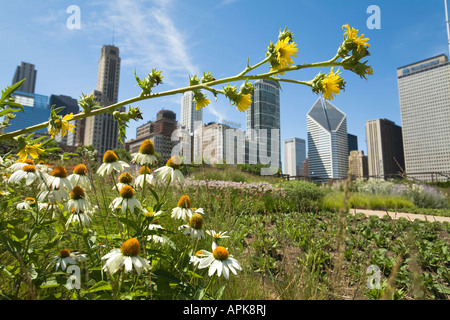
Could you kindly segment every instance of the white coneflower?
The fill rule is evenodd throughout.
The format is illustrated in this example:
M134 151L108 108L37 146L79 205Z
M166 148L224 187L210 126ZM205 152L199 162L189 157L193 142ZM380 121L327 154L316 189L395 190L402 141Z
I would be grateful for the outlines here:
M66 170L65 168L61 166L56 166L52 171L48 177L46 181L47 185L50 190L54 190L63 189L71 190L73 187L71 183L68 179L68 175Z
M236 275L237 274L236 270L242 270L237 260L232 257L229 253L226 247L219 246L213 241L212 248L212 252L201 250L203 255L198 265L199 269L209 267L208 274L210 276L214 275L216 272L219 277L223 274L226 279L229 280L229 271Z
M123 172L125 167L129 167L129 166L126 162L122 161L119 160L117 156L112 150L107 150L109 151L106 151L103 157L103 161L102 165L98 168L97 173L98 174L102 176L109 175L111 174L113 170L118 171L116 172L122 173Z
M224 234L228 233L226 232L228 231L222 232L216 232L213 230L207 230L206 233L212 237L213 237L214 241L218 240L219 239L225 238L229 238L229 236Z
M120 249L114 249L109 253L101 258L106 261L103 270L107 271L113 274L119 270L123 265L125 268L125 272L131 272L134 266L139 276L143 270L149 270L150 266L149 262L145 259L139 256L140 250L140 246L139 242L136 238L132 238L123 243Z
M133 157L131 161L140 165L145 165L150 166L157 163L157 159L155 155L155 151L154 146L152 141L148 139L147 139L142 142L138 152L130 155Z
M22 203L17 204L16 209L21 210L29 210L33 208L31 207L35 207L36 203L35 199L31 197L26 197Z
M73 264L77 264L81 261L83 260L87 260L87 258L84 254L80 254L76 252L71 253L69 249L63 249L59 251L57 256L55 256L52 262L56 261L56 271L61 265L61 270L64 271L68 265Z
M8 182L9 183L18 183L23 179L25 179L26 183L26 185L30 185L37 179L39 182L41 179L40 175L37 171L35 166L33 165L25 165L21 169L16 171L9 177Z
M148 167L144 166L142 166L139 171L139 174L137 178L135 179L134 184L135 188L140 188L140 189L144 188L145 184L154 185L155 183L154 177L151 173L150 169Z
M79 223L84 226L88 226L90 225L92 221L91 219L92 215L92 211L82 211L84 210L75 211L75 208L72 208L71 213L71 214L68 219L65 226L66 226L66 229L70 224Z
M33 160L29 159L22 160L24 161L14 163L8 167L9 170L14 172L18 170L21 170L24 166L29 165L35 165Z
M155 174L157 179L163 180L168 182L177 181L180 183L184 183L185 180L183 175L181 171L179 170L181 166L181 162L177 156L172 156L167 162L165 166L159 168L154 171Z
M111 204L109 208L114 209L121 207L122 214L123 213L125 213L127 209L130 209L130 212L134 213L134 209L135 207L142 211L143 209L142 205L141 204L134 196L134 191L132 187L127 185L123 186L119 193L120 196L114 199Z
M87 169L87 167L83 164L79 164L73 169L73 173L67 179L71 182L72 186L79 186L86 189L90 189L92 186L90 181L87 175L88 174Z
M203 221L203 217L201 214L195 213L190 219L188 224L180 226L179 229L180 230L184 229L184 234L189 234L193 240L201 240L205 237L204 232L200 229L202 229L204 220Z
M201 250L199 251L198 251L193 255L190 257L190 263L191 263L195 266L196 266L200 263L201 259L201 257L203 257L204 256Z
M75 186L71 191L69 195L69 199L66 206L67 206L67 211L71 213L72 209L77 213L81 211L86 212L84 211L89 211L91 208L91 204L90 204L88 196L86 194L84 189L79 186Z
M119 176L118 181L119 181L116 185L116 186L111 189L115 190L117 188L119 191L119 193L123 186L128 185L129 187L132 183L133 182L133 178L130 173L126 172L124 172Z
M203 209L201 208L197 209L193 208L191 208L191 202L189 196L185 195L181 196L176 207L172 209L171 217L175 219L190 219L195 213L199 213L203 214Z

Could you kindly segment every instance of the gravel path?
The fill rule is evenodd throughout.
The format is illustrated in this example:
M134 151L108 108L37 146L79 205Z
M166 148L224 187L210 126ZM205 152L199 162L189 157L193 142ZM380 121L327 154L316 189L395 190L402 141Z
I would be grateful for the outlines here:
M413 214L409 213L391 212L378 210L358 209L350 209L350 214L362 213L368 215L374 215L380 217L380 218L388 214L392 219L397 219L402 217L412 221L416 219L432 222L438 221L439 222L450 222L450 217L444 217L431 215Z

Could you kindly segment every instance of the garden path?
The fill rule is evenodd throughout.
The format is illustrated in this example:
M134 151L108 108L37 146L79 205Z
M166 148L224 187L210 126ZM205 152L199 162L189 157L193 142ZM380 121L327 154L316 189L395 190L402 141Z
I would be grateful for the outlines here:
M432 222L438 221L439 222L450 222L450 217L446 217L431 215L427 215L407 213L395 212L391 212L380 210L357 209L350 209L350 214L362 213L368 215L373 215L381 217L388 215L393 219L397 219L402 217L412 221L418 219L427 221Z

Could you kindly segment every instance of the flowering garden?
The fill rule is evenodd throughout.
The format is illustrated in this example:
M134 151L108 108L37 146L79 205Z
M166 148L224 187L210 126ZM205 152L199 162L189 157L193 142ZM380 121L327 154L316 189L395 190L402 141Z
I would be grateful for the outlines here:
M237 299L247 300L278 299L448 299L450 295L450 275L449 224L367 217L349 214L348 209L358 207L362 204L387 209L429 210L445 216L449 208L448 197L430 197L426 190L389 196L370 192L370 183L348 181L340 188L330 188L303 181L283 181L274 177L257 177L245 174L232 167L224 168L235 178L211 179L211 170L192 172L186 176L182 157L174 156L165 163L159 163L151 140L145 140L128 162L110 149L98 160L85 154L62 154L50 144L55 135L64 136L75 129L69 122L107 112L113 115L119 126L121 141L125 136L125 128L130 120L142 119L142 112L135 106L122 113L115 109L141 100L192 91L198 108L207 107L210 101L204 91L225 96L242 113L251 103L252 79L267 79L310 86L313 92L332 100L346 85L337 67L351 71L364 78L374 72L362 59L369 55L367 39L355 29L344 24L344 39L334 57L328 61L295 65L293 59L298 51L292 33L286 29L280 32L277 43L270 42L264 60L252 66L248 61L246 68L236 76L217 80L208 72L201 78L189 76L189 87L163 92L153 92L155 87L162 84L162 72L155 69L142 81L136 74L137 85L143 90L139 96L107 107L98 106L93 97L82 94L79 103L83 111L76 115L59 116L61 110L52 108L49 121L14 132L0 132L0 140L7 141L8 150L0 156L0 299L60 300L194 300ZM24 111L12 96L19 83L5 89L0 100L0 116L4 117L0 128L6 128L16 112ZM313 67L331 67L329 74L319 73L313 80L305 81L281 78L286 73ZM46 128L51 138L34 138L33 131ZM269 72L258 74L249 73L263 65L269 65ZM241 87L226 85L221 91L214 85L242 81ZM373 197L376 204L361 201Z

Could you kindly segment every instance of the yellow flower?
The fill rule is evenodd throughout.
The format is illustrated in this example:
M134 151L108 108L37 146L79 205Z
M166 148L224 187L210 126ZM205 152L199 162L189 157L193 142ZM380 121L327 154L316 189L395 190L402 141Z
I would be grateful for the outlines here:
M339 69L336 74L335 72L334 74L333 67L330 72L325 78L322 82L322 91L324 95L324 99L327 100L331 100L333 99L335 95L339 94L340 89L344 88L344 83L343 79L339 76Z
M294 53L298 52L298 48L294 48L298 45L293 42L289 43L290 39L289 37L288 37L283 40L278 41L275 47L277 54L277 59L282 68L284 68L292 65L293 61L291 57L297 57Z
M76 132L71 128L75 128L75 125L69 124L69 121L73 119L73 113L71 113L66 115L61 119L59 119L55 120L55 126L51 126L51 127L48 131L52 138L56 135L60 134L61 132L61 136L64 137L67 133L67 131Z
M236 105L239 111L242 112L246 111L248 109L252 102L251 97L253 95L249 94L244 94L246 95L242 95L239 101Z
M352 28L347 24L348 25L343 25L342 29L347 29L347 30L344 34L344 36L347 35L346 39L351 41L355 44L357 45L357 52L361 52L362 49L367 48L371 45L367 43L367 40L369 40L369 38L363 38L365 34L358 36L358 30L354 28Z
M196 110L198 110L205 107L210 104L210 100L208 99L207 99L206 95L200 92L197 92L194 96L194 100L196 103Z
M27 145L18 152L17 155L20 156L18 160L18 161L22 162L26 160L28 156L28 154L34 159L38 158L40 154L44 153L45 151L44 149L40 148L41 144L37 144L35 145Z

